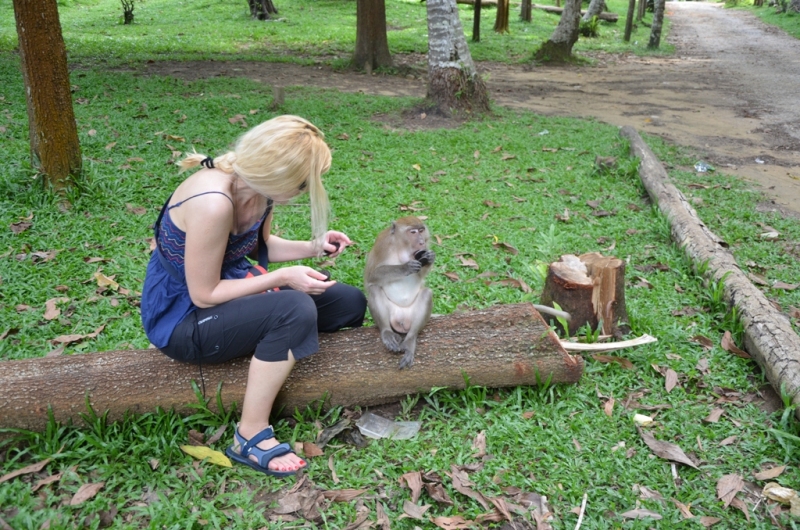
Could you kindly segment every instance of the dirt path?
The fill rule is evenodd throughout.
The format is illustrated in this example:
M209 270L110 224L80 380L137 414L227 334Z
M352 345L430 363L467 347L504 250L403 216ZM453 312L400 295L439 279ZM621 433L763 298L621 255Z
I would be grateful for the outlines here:
M757 183L779 205L800 213L800 71L800 42L765 24L747 12L722 9L722 5L697 2L667 2L667 14L672 23L669 42L677 47L674 57L648 57L597 55L595 67L528 67L481 63L478 68L488 76L488 86L496 105L527 109L543 114L593 117L614 125L628 125L696 150L697 156L725 172L740 175ZM241 76L271 84L319 86L391 96L401 95L421 97L425 94L424 55L397 58L423 72L421 76L368 76L351 72L335 72L324 66L307 67L273 63L150 63L146 72L183 78Z

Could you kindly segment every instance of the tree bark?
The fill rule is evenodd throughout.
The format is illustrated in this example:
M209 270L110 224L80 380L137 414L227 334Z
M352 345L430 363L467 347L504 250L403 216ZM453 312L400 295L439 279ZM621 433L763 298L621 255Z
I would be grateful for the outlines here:
M521 5L520 19L525 22L532 22L532 4L531 0L522 0Z
M409 370L397 370L397 356L385 349L375 327L348 330L332 334L320 334L320 352L298 362L279 394L274 411L284 416L324 399L327 406L367 406L396 401L405 396L438 387L463 388L467 377L470 384L489 387L533 385L549 380L554 383L573 383L581 379L583 358L567 354L550 328L530 304L517 304L432 318L420 336L415 363ZM127 411L135 413L151 412L157 407L190 413L189 404L196 403L191 381L201 380L197 365L176 362L153 350L121 351L3 362L0 374L0 427L40 430L46 426L49 406L56 420L78 422L88 400L99 415L107 411L109 420L119 420ZM209 394L221 386L220 400L226 408L234 402L242 403L250 359L245 358L218 365L203 365L202 371ZM216 400L211 398L210 407L215 408Z
M579 35L581 0L565 0L565 5L559 23L548 41L542 44L539 49L534 53L534 61L557 62L568 62L571 58L571 51Z
M374 70L380 67L391 67L393 63L389 50L387 36L385 6L385 0L357 0L357 14L356 43L353 61L354 67L358 69Z
M559 14L563 14L564 8L555 6L545 5L532 4L532 9L537 9L542 10L548 13ZM598 15L598 19L607 22L616 23L618 20L618 16L616 13L606 12L602 12ZM581 14L585 13L582 10Z
M631 37L633 24L634 14L636 4L636 0L629 0L629 5L627 14L625 27L624 34L624 42L629 42Z
M54 189L64 191L81 172L82 160L72 102L66 51L58 14L56 0L13 0L27 105L32 164L40 169Z
M605 0L591 0L587 10L583 15L582 20L585 21L590 21L594 15L598 17L598 20L605 7Z
M655 0L654 5L654 10L652 22L650 39L648 44L648 48L653 49L659 48L660 44L661 33L665 6L665 0Z
M272 14L279 14L272 0L248 0L249 8L250 6L251 17L260 20L270 20Z
M427 0L428 28L428 99L441 111L448 114L452 112L460 113L467 112L483 113L489 111L489 101L487 88L476 69L467 45L455 0Z
M494 31L498 33L509 33L509 0L498 0L498 1Z
M637 21L641 21L645 15L646 14L647 2L649 0L639 0L638 3L637 17L636 19Z
M474 0L473 19L473 31L472 42L480 42L480 25L481 11L483 4L482 0Z
M671 182L664 168L647 145L631 126L621 128L620 135L630 140L631 155L641 159L639 173L645 188L651 199L669 220L673 239L696 264L705 263L707 267L706 278L723 283L725 300L736 308L744 329L744 345L746 350L762 369L777 393L786 393L797 407L796 415L800 416L800 337L794 332L788 319L773 307L763 293L751 283L739 266L723 241L706 227L686 198Z

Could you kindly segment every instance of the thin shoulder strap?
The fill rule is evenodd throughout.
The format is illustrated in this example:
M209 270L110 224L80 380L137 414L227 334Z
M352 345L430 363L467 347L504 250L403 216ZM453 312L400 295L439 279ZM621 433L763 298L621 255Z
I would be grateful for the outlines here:
M268 268L269 261L268 254L268 249L264 238L263 231L266 220L273 208L273 203L272 199L268 199L266 212L263 219L258 228L257 252L258 260L258 264L266 269Z
M206 191L189 197L171 206L166 207L169 210L180 206L184 203L196 197L208 194L221 194L230 200L233 206L233 199L226 194L220 191Z

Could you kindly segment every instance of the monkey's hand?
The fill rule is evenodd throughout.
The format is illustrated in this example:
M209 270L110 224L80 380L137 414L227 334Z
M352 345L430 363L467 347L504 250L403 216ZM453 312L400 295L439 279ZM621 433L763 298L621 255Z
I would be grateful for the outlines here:
M435 259L435 252L426 249L418 251L414 254L414 259L420 262L424 266L428 265L433 263Z
M391 330L388 329L381 331L381 338L386 347L391 351L396 352L400 352L401 350L400 344L402 339L398 334Z
M422 269L423 265L421 262L415 259L413 259L403 265L403 269L405 276L407 276L418 273Z

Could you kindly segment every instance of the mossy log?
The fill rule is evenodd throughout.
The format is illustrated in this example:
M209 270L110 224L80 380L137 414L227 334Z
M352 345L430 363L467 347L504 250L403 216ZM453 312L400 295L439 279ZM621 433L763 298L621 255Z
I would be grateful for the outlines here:
M279 394L275 411L285 416L324 399L326 406L369 406L396 401L407 395L430 390L435 387L464 388L466 378L470 384L491 387L534 385L549 378L555 383L577 383L583 371L583 358L567 354L538 312L529 304L514 304L432 318L420 336L414 365L410 369L398 370L398 357L385 349L375 327L347 330L332 334L320 334L320 352L298 362ZM71 421L78 423L88 401L97 414L108 413L109 420L119 420L126 412L141 413L153 411L158 407L190 413L189 405L197 402L192 383L201 381L199 366L173 361L156 349L119 351L0 362L0 428L43 430L48 420L48 407L59 422ZM207 391L212 395L221 384L220 400L225 408L243 399L249 360L245 358L218 365L203 365L202 373ZM210 407L216 408L216 400L211 398Z
M790 396L800 417L800 338L793 330L788 318L774 308L765 295L753 285L741 269L724 241L708 229L684 195L672 184L665 170L655 155L632 126L624 126L619 134L630 141L631 155L640 158L639 176L651 199L670 221L672 238L696 264L708 264L704 267L707 278L724 284L724 297L729 304L737 308L737 313L744 327L744 346L747 352L762 368L775 391Z
M532 4L532 9L539 9L549 13L562 15L563 11L563 8L549 5L542 5ZM602 12L597 15L599 20L607 22L616 23L619 17L618 14L610 12ZM585 15L585 11L581 11L581 15Z

